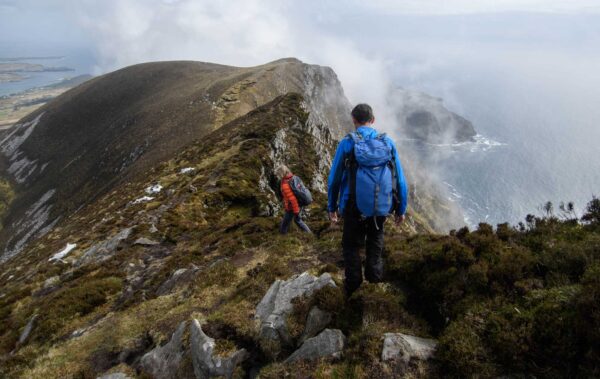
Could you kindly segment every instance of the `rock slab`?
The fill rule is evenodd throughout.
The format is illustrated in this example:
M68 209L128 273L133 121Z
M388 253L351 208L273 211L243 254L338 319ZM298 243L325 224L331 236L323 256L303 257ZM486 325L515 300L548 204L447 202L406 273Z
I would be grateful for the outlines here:
M315 336L323 330L328 326L332 319L331 313L322 310L315 306L313 306L310 310L306 321L305 328L303 333L299 339L298 343L301 344L307 339Z
M334 329L326 329L315 337L310 338L305 341L300 348L290 355L284 362L288 363L300 360L313 360L318 358L327 357L340 358L345 345L346 338L340 330Z
M141 237L143 238L138 238L138 239L134 241L134 245L152 246L157 245L160 243L158 242L145 237Z
M330 274L326 272L317 278L305 272L299 275L294 276L286 281L278 280L273 283L259 304L257 305L255 318L260 324L259 338L262 340L273 340L285 344L291 344L291 339L286 324L286 317L290 314L293 309L292 300L298 297L305 296L309 296L315 291L329 285L335 286Z
M120 242L128 238L134 228L126 228L105 241L100 242L87 249L75 265L77 267L91 263L103 262L113 256Z
M143 370L157 379L168 379L175 378L177 370L181 363L185 350L183 338L187 323L187 322L180 323L169 342L163 346L157 347L144 355L141 360L141 366Z
M385 333L384 338L381 360L385 361L398 359L408 363L411 359L428 360L434 355L437 344L436 340L422 338L400 333Z
M166 295L166 294L170 293L179 286L180 286L191 281L199 270L198 266L192 265L192 268L182 268L175 271L173 273L165 282L163 282L156 292L158 296Z
M37 315L33 315L25 327L20 335L18 342L18 346L20 346L24 344L28 339L35 326L36 320L37 322L38 315L36 314Z
M238 350L224 357L219 357L214 354L215 340L207 336L203 331L199 322L193 318L190 329L190 343L194 372L197 379L207 379L212 377L223 376L227 378L231 378L237 365L243 361L249 356L245 349Z
M119 372L117 373L107 374L99 377L96 379L130 379L132 378L127 375L123 373Z

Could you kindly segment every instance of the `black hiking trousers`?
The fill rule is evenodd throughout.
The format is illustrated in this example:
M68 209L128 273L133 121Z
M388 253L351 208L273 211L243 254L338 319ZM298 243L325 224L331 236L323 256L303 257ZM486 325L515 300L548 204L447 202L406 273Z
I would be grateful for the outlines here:
M342 241L345 270L345 287L346 295L350 296L355 290L359 288L363 280L361 259L359 253L359 247L366 246L365 277L369 282L374 283L381 282L383 275L384 224L386 219L386 216L369 217L363 218L356 207L350 200L344 211L344 221Z

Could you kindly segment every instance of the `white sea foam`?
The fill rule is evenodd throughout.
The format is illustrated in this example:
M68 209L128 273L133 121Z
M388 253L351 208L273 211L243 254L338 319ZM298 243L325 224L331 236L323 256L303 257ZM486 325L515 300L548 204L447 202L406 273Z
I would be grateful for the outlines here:
M459 151L482 152L495 148L508 145L506 143L500 142L484 136L480 134L478 134L473 137L473 141L468 141L452 143L430 143L415 139L411 139L405 138L400 140L403 141L414 142L420 145L430 147L442 149L450 151Z

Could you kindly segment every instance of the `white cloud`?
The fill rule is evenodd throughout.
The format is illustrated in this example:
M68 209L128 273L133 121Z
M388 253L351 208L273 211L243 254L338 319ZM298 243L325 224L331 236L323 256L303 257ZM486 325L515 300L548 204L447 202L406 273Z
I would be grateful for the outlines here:
M144 61L189 59L241 66L249 66L261 64L284 57L293 56L307 62L331 66L338 74L350 99L354 101L369 101L376 104L385 97L381 90L388 83L382 58L363 55L349 38L342 38L319 26L337 13L336 9L327 5L311 5L272 0L218 1L176 0L167 1L155 0L108 0L101 3L90 1L81 1L71 7L72 15L80 22L98 56L97 74Z
M373 11L383 12L387 14L391 13L406 14L461 14L484 13L511 12L532 12L555 13L600 13L600 5L597 0L406 0L402 1L392 0L374 0L366 2L360 1L355 1L355 3Z

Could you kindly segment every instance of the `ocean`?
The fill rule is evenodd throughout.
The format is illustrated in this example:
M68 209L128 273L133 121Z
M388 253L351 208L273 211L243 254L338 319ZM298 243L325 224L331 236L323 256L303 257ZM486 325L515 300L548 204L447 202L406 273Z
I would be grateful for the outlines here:
M78 52L70 52L64 55L56 54L57 58L41 59L21 59L15 62L39 64L49 67L65 67L72 68L74 71L48 72L25 72L19 74L27 78L16 82L0 82L0 96L13 94L24 91L28 89L50 85L76 76L91 73L94 66L93 58L88 53L76 51ZM6 62L1 59L19 57L23 55L3 56L0 56L0 63ZM24 57L32 57L28 55Z
M466 224L473 227L480 222L495 224L506 222L513 224L523 221L527 214L542 214L541 206L551 200L557 213L560 202L574 201L579 217L592 196L600 194L600 110L596 103L600 96L597 77L582 72L568 77L551 75L554 71L538 73L524 72L508 67L483 65L468 66L447 64L443 69L429 71L416 77L397 72L397 85L426 92L444 99L446 107L471 121L478 133L475 142L439 145L418 144L413 141L402 141L418 152L421 158L446 187L448 199L459 204L463 210ZM569 66L559 72L569 72Z

